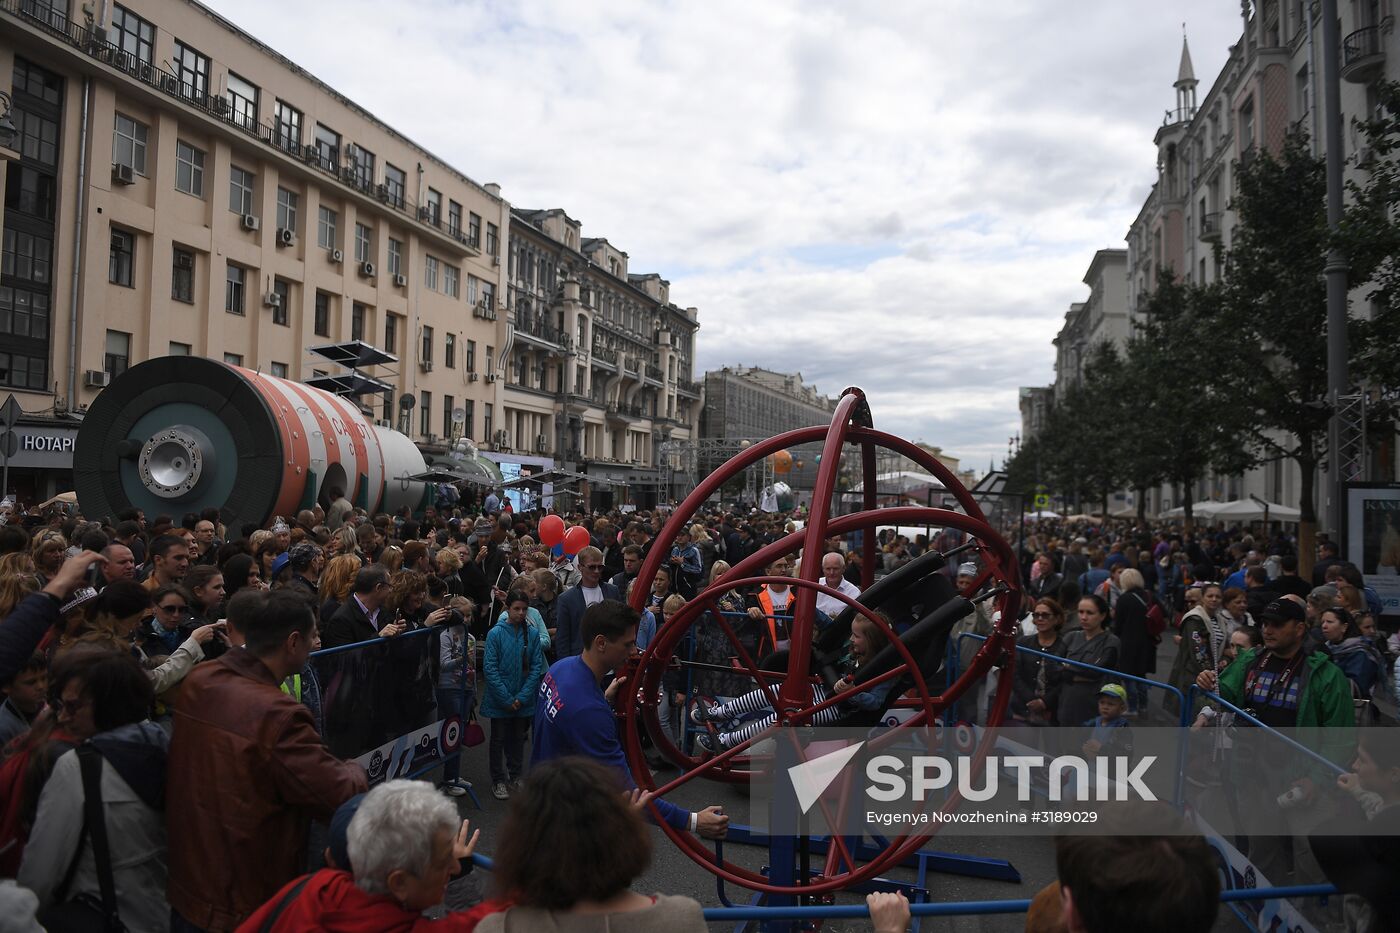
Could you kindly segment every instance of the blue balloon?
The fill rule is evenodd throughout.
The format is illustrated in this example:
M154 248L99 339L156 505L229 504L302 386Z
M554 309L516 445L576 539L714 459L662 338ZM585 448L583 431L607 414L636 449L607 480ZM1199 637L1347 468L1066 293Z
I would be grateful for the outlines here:
M551 553L556 557L564 555L564 546L561 540L561 542L555 545L551 549Z

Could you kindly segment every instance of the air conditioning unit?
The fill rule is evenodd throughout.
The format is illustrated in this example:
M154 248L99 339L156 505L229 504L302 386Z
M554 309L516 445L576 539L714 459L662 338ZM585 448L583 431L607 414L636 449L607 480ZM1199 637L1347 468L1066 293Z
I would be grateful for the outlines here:
M84 376L84 385L89 388L105 388L110 384L111 378L111 374L103 370L86 370Z
M316 164L320 162L318 149L313 147L309 147L302 151L302 156L305 162L309 164Z
M496 443L501 446L509 446L509 436L508 431L504 429L499 429L495 435Z
M407 277L402 274L394 274L394 283L395 287L404 288L407 284Z
M425 373L431 373L433 370L433 360L422 360L420 363L420 370Z
M263 303L265 307L277 309L281 307L282 301L281 296L275 292L268 292L263 299Z
M374 278L376 275L376 270L374 264L371 262L366 261L359 264L359 273L362 277L369 278Z
M241 216L241 225L244 230L252 231L256 231L260 229L260 220L256 215L246 214Z
M379 184L376 189L376 193L379 200L386 202L390 201L390 192L388 186L383 184Z
M114 183L122 185L130 185L134 184L135 174L133 169L130 165L114 163L112 165L111 179Z
M479 374L475 372L468 373L468 383L474 383L479 380Z
M492 266L500 266L500 259L499 255L492 255Z
M181 251L176 253L174 261L175 268L186 269L194 269L194 258L193 254Z
M277 244L280 246L291 246L295 241L295 235L293 230L289 228L280 228L277 232Z
M543 434L537 435L536 446L537 451L542 453L547 450L547 437Z
M339 264L343 263L344 255L342 250L338 249L333 249L329 251L329 258L332 263Z

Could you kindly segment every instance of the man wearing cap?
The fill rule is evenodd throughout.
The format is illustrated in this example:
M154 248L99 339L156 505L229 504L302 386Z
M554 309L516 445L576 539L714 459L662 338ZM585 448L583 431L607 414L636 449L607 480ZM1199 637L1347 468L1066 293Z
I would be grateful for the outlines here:
M320 546L304 541L292 547L287 556L293 575L288 582L288 588L306 596L319 611L320 601L318 581L324 565L323 553Z
M1270 729L1310 729L1315 750L1330 761L1347 761L1355 722L1350 680L1322 651L1306 652L1307 613L1290 597L1269 602L1259 617L1265 648L1243 649L1223 672L1202 671L1196 680L1199 687L1217 692L1222 699L1245 710ZM1311 826L1333 812L1317 794L1317 782L1331 780L1331 773L1287 773L1266 766L1252 769L1260 799L1271 801L1287 797L1295 802L1286 810L1280 803L1276 812L1282 836L1251 837L1251 858L1265 876L1282 883L1287 867L1290 848L1298 882L1310 878L1320 880L1320 873L1304 840Z

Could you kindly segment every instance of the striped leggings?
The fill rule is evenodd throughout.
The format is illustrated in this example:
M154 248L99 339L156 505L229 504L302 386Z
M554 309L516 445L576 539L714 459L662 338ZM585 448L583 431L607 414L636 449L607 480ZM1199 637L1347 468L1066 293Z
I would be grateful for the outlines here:
M724 748L731 748L762 732L774 724L777 718L768 701L768 695L763 689L759 689L710 708L707 713L709 719L719 722L727 722L743 714L767 710L767 714L748 721L738 728L731 731L718 731L717 739ZM832 725L840 718L839 704L833 704L818 711L805 721L810 725ZM812 684L812 700L814 705L830 698L832 694L821 684Z

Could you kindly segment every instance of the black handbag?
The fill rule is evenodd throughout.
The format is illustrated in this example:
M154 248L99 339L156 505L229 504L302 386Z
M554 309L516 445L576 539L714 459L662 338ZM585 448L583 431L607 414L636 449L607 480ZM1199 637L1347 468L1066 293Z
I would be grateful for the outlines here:
M76 851L58 891L62 902L40 911L37 918L48 933L126 933L127 929L120 919L119 914L100 785L103 760L97 749L88 742L76 748L84 793L84 823ZM92 845L101 894L100 900L85 892L70 900L65 898L74 876L86 841L90 836Z

